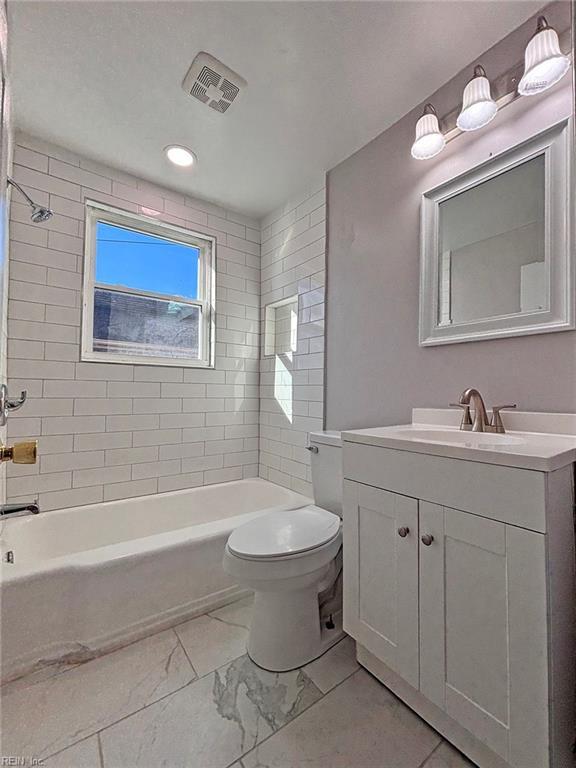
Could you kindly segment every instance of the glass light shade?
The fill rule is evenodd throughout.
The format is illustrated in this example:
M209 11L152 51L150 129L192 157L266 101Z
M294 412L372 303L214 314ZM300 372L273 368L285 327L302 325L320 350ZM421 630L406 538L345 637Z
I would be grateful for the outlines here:
M543 92L555 84L566 74L570 66L570 58L561 53L557 31L545 25L529 42L525 51L525 67L523 76L518 86L518 92L522 95L533 95Z
M165 148L164 151L171 162L176 165L182 167L190 167L195 163L196 159L194 153L182 146L176 145L170 145Z
M466 86L463 96L463 104L462 109L457 119L457 127L464 131L470 131L480 129L489 123L496 115L498 108L496 102L492 99L490 91L490 83L488 79L484 74L473 78Z
M444 147L446 142L444 137L440 130L437 115L427 111L417 122L416 127L416 137L411 149L411 155L416 159L428 159L433 157L439 153Z

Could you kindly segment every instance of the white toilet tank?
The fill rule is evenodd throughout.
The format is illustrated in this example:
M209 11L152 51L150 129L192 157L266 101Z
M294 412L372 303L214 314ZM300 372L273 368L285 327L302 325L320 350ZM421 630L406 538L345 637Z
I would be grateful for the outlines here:
M309 435L311 450L311 462L312 480L315 504L342 517L342 448L341 433L337 431L325 431L323 432L313 432Z

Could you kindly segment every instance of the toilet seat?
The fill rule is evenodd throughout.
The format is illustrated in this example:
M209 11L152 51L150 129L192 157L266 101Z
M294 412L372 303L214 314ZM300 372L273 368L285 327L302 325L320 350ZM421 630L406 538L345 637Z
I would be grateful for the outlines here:
M280 510L268 513L236 528L228 539L228 551L237 557L249 560L273 560L291 558L325 547L340 535L341 521L337 515L314 505L310 505L296 510Z

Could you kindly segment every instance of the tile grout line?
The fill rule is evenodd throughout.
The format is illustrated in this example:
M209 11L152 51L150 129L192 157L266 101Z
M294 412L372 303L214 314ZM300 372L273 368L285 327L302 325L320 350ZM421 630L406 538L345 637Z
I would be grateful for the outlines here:
M61 754L68 749L84 743L95 737L97 738L97 745L99 768L104 768L102 749L99 737L99 732L97 731L84 736L71 744L59 750L44 757L40 758L40 763L37 765L41 765L46 761ZM36 759L36 756L32 756Z
M214 620L222 623L228 626L244 629L249 631L249 627L233 622L227 621L216 616L211 613L208 613L207 616ZM218 610L220 609L215 609Z
M191 681L180 688L142 707L134 712L103 728L96 732L99 737L106 730L142 711L164 700L188 687L192 686L197 682L213 674L226 667L245 656L249 659L248 653L244 653L236 658L221 665L215 669ZM307 711L313 706L324 698L325 694L320 690L306 673L302 672L302 668L297 668L312 684L320 692L320 697L317 701L313 702L301 712L289 721L290 722L297 719L302 714ZM256 747L254 747L233 760L229 765L223 768L229 768L242 758L246 754ZM289 723L286 724L277 729L271 736L277 733ZM258 746L271 737L268 737L255 746ZM355 670L352 674L355 674L359 670ZM340 683L332 689L333 690L338 687ZM284 673L275 673L279 675Z
M177 631L173 627L172 630L176 637L177 641L183 652L185 657L190 665L191 669L194 674L194 680L201 679L197 672L194 666L186 649L183 644L181 639Z
M231 763L226 766L222 767L225 768L234 768L237 764L240 768L244 768L244 763L242 762L242 758L244 755L242 757L238 758ZM245 753L243 754L247 754L249 753Z
M170 627L176 637L177 643L181 648L192 670L196 677L178 688L155 700L148 703L136 710L113 722L100 729L87 734L80 739L69 744L61 750L44 757L43 759L47 760L80 743L94 736L98 737L97 738L101 767L105 768L103 749L101 734L115 725L172 696L190 686L228 666L244 656L248 657L246 652L237 657L224 663L200 676L199 677L179 636L174 627ZM304 671L302 667L298 667L298 672L304 675L307 680L318 690L320 697L267 737L246 752L243 753L233 761L227 768L229 768L250 752L259 747L292 722L296 720L303 714L311 709L314 705L319 703L322 699L360 671L360 669L355 670L340 681L335 686L325 693L320 689L308 674ZM53 677L57 677L66 672L72 670L67 670ZM434 748L437 749L442 742ZM422 765L417 768L423 768Z
M248 656L246 652L208 672L201 676L198 676L172 691L157 699L146 704L134 711L124 716L104 727L90 733L60 750L45 757L44 760L51 758L69 748L95 735L99 737L105 731L119 723L131 717L179 692L225 667L231 664L244 656ZM195 674L196 672L185 650L182 645L187 660ZM180 645L182 644L179 638L178 638Z
M126 715L98 730L91 732L80 739L71 743L62 749L48 755L42 758L43 762L60 754L70 748L92 737L97 736L100 744L101 744L101 734L108 729L142 711L147 708L164 700L188 687L196 682L196 679L194 679L159 698Z
M429 760L438 750L444 742L444 738L440 736L440 741L427 756L416 768L425 768L426 764ZM438 733L437 731L434 732Z
M100 768L104 768L104 760L103 749L99 731L96 734L98 749Z
M43 760L47 760L80 743L94 736L97 736L102 765L103 768L104 764L103 751L101 739L102 732L122 721L163 700L193 684L207 675L199 677L186 652L176 632L174 631L177 641L176 647L181 647L187 661L196 677L181 686L159 698L145 705L102 728L90 733L78 740L73 742L62 749L43 758Z
M361 669L364 669L367 674L379 684L385 687L395 699L396 699L434 732L440 740L438 744L432 750L422 763L415 767L417 768L425 768L425 764L439 747L446 741L440 732L426 721L417 711L407 704L391 689L379 680L377 676L369 670L361 666Z
M62 749L43 758L45 760L49 759L74 746L96 735L101 746L101 734L105 731L150 707L170 697L201 680L231 664L244 656L248 657L247 652L237 657L202 675L197 677L180 687L126 715L101 729L90 733L78 740L68 745ZM301 668L297 668L317 689L321 694L319 699L311 704L287 723L279 728L272 734L257 745L258 746L279 731L324 698L327 694L323 693L321 690ZM357 669L330 690L329 693L359 671ZM239 756L242 757L256 747L254 747L241 755ZM231 766L241 758L237 758L229 765ZM194 666L190 663L195 672ZM186 657L189 661L187 654Z
M318 704L327 696L337 689L344 683L363 669L361 666L360 668L355 670L338 683L326 693L323 693L316 685L316 688L320 691L321 695L319 699L312 703L293 718L246 752L226 767L224 768L231 768L238 759L241 762L243 758L261 746L285 728L298 719L305 713L311 710L314 706ZM307 678L314 684L311 678ZM418 766L417 768L422 768L422 766Z

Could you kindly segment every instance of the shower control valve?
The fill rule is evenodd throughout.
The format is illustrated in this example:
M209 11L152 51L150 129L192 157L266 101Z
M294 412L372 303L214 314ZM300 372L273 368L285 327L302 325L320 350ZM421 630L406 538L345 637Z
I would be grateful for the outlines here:
M14 444L14 446L0 445L0 462L11 461L16 464L35 464L37 460L37 441L33 440Z
M26 401L27 397L27 390L22 391L18 400L10 400L8 396L8 389L5 383L0 386L0 426L5 426L9 413L22 407Z

